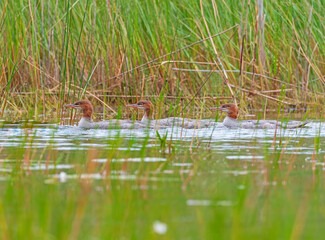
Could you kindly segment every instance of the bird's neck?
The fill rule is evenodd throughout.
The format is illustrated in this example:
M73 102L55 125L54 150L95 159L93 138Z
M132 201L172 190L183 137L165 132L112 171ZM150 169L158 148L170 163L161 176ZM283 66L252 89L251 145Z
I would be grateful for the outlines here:
M150 117L149 119L145 114L141 120L141 122L147 123L146 122L150 121Z
M229 112L227 116L230 118L235 119L235 121L238 117L238 110L236 111Z
M147 120L151 120L153 117L153 110L151 108L147 108L146 110L145 108L145 112L143 117L142 120L147 119Z
M224 119L223 124L227 127L238 127L239 123L235 118L229 117L229 115Z
M78 125L79 127L84 128L93 128L93 124L94 124L91 118L87 117L82 117L79 122Z
M87 107L83 109L83 117L86 118L90 118L91 120L92 116L93 110L91 106L87 106Z

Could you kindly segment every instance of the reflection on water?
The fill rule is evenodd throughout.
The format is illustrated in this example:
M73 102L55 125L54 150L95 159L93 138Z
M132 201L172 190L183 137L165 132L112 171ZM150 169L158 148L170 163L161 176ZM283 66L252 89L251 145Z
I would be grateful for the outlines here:
M166 161L166 158L157 158L145 157L143 158L138 158L116 159L106 160L108 159L94 159L91 161L102 163L106 163L107 161L116 162L161 162Z
M278 159L268 159L268 153L278 148L281 154L303 155L306 159L315 153L315 138L321 139L325 137L325 132L321 123L312 121L307 128L288 130L259 129L255 130L247 129L229 129L218 123L212 128L194 129L172 128L159 130L145 129L112 129L108 130L96 129L86 130L75 127L67 126L41 125L35 128L21 128L17 125L5 125L0 131L1 150L0 155L0 172L5 173L11 171L17 161L26 161L26 151L31 151L27 163L24 163L23 168L30 171L51 170L55 172L54 177L64 183L67 179L84 178L102 179L108 176L104 173L88 174L83 173L78 175L61 171L70 170L76 166L86 164L81 159L89 159L95 164L128 164L132 166L136 164L156 164L157 168L154 172L161 174L148 179L157 180L176 173L181 174L191 174L191 168L195 168L195 163L190 158L180 160L181 154L169 158L163 155L173 152L173 148L192 150L197 157L202 149L209 149L215 157L215 162L232 164L237 169L228 169L222 173L234 176L252 174L264 174L263 170L256 169L255 164L262 164L266 162L270 164L274 162L286 164L290 164L290 160L282 161ZM130 173L130 168L128 173L110 171L109 178L128 179L136 179L138 169L136 168ZM80 159L75 156L71 159L65 155L72 152L81 155ZM111 155L112 150L115 154L124 152L130 156L122 155L118 157ZM93 157L86 154L90 149L95 150ZM316 161L315 166L324 167L324 163ZM154 153L147 153L151 149L160 149ZM57 151L55 156L50 155L49 151ZM305 160L307 164L314 164L312 160ZM322 154L325 150L319 148L317 152ZM157 138L159 132L160 138L165 138L165 142ZM253 165L243 164L247 162Z
M157 130L150 129L112 129L108 130L98 129L93 129L85 130L77 127L65 126L57 126L53 127L52 125L48 128L44 124L42 128L19 128L19 126L13 127L12 124L8 126L4 125L0 132L0 140L2 144L8 144L5 146L17 146L14 144L24 141L21 137L27 136L34 137L34 142L35 146L41 146L43 142L45 147L50 141L57 146L61 145L62 146L68 145L67 142L73 142L73 140L88 140L89 138L102 140L104 138L112 138L119 136L126 138L143 138L150 137L155 138L157 135ZM191 141L192 138L199 138L206 142L226 142L231 139L234 142L247 142L247 139L262 138L267 138L271 142L275 134L275 129L258 129L254 130L250 129L228 129L219 123L211 128L194 129L172 128L162 129L158 131L161 136L167 135L167 138L171 138L177 140ZM280 129L276 131L276 136L287 137L298 137L313 138L316 136L325 137L325 133L323 124L316 122L310 122L306 128L296 129ZM81 146L89 147L88 143L82 143Z
M227 207L235 205L233 202L225 200L221 201L214 202L210 200L198 200L190 199L188 200L187 201L187 205L190 206L222 206Z
M83 226L93 223L97 226L99 218L103 224L102 228L112 233L118 228L127 230L122 232L151 232L157 234L167 234L177 228L177 235L166 235L166 239L218 239L221 232L228 227L231 234L240 222L231 223L237 219L244 224L240 231L252 231L245 223L249 222L264 234L270 230L270 222L282 231L284 224L277 225L282 218L286 222L295 223L301 209L313 208L314 216L307 223L311 222L312 226L323 217L318 204L325 198L323 188L325 166L324 161L324 148L325 132L320 122L313 122L306 128L290 130L252 129L227 129L221 124L216 124L213 128L195 129L170 128L156 131L151 129L131 130L122 129L100 130L84 130L77 127L49 126L40 126L32 128L23 128L11 125L0 129L0 178L2 190L0 200L5 199L3 207L13 227L21 214L26 214L23 219L35 219L47 212L53 219L40 218L40 225L47 221L59 225L65 217L56 219L57 216L71 216L64 224L70 226L75 216L74 212L82 212ZM309 199L317 198L307 204L301 200L306 199L308 189L312 189ZM121 235L108 237L103 235L97 239L122 239ZM204 227L211 235L200 234ZM229 235L221 239L242 238ZM71 212L71 206L81 208ZM193 230L193 232L178 231L178 229ZM89 239L88 232L84 232L85 239ZM150 235L150 239L156 239L158 235ZM132 223L143 223L136 225L132 228ZM289 226L289 233L295 227ZM277 239L276 235L269 239ZM65 234L60 238L67 238ZM215 226L220 226L217 231Z

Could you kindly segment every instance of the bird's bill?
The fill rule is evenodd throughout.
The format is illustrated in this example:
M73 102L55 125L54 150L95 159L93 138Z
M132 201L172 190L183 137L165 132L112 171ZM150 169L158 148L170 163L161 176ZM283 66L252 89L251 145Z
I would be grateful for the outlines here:
M215 111L219 110L220 111L224 110L220 107L212 107L214 108L210 108L210 110Z
M209 109L213 111L220 110L218 111L229 113L229 110L227 108L217 107L213 107L215 108L211 108Z
M78 107L74 104L67 104L69 105L64 105L64 107L70 108L74 108Z
M128 105L125 107L138 108L138 105L136 104L130 104L132 105Z

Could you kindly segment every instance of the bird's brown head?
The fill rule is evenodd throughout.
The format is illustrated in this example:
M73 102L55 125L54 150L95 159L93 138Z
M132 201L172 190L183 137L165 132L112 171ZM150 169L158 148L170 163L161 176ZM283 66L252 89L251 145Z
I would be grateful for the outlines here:
M211 110L217 110L228 113L228 117L236 119L238 118L238 107L234 104L224 104L219 107L211 108Z
M70 108L81 109L83 112L83 117L87 117L91 118L92 116L93 111L93 107L91 103L89 101L85 100L80 100L82 101L78 101L73 104L65 105L63 106L66 107Z
M154 109L153 105L150 101L144 100L142 100L136 103L137 104L127 105L127 107L129 107L137 109L141 109L145 111L145 115L146 117L151 119L153 114Z

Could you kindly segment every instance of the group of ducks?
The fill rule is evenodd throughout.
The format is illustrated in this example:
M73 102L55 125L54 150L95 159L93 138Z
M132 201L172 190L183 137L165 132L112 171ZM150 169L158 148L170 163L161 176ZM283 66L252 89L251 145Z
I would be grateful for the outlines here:
M77 127L88 129L93 129L100 128L98 129L117 128L146 128L144 127L153 128L163 128L176 126L186 128L204 128L213 126L216 121L205 119L200 120L176 117L154 120L153 115L154 108L152 102L145 100L143 100L131 105L126 106L135 109L140 109L144 111L144 115L141 121L123 120L114 119L106 121L96 122L92 121L93 108L92 104L87 100L83 100L64 106L71 108L83 110L83 115ZM283 123L273 120L254 120L238 121L238 107L234 104L224 104L219 107L211 108L211 110L217 110L228 113L223 122L223 126L230 128L260 129L268 129L287 128L291 129L298 128L305 126L308 122L290 121L292 122Z

